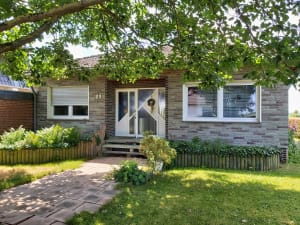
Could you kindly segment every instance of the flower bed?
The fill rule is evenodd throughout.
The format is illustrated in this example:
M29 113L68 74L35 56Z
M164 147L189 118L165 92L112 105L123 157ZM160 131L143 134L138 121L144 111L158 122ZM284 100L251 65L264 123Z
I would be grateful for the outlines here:
M280 149L273 147L247 146L237 146L225 144L218 141L203 141L195 137L192 141L171 141L170 143L172 147L176 149L177 153L177 157L171 163L170 167L201 167L216 168L229 169L252 170L260 170L262 171L276 169L280 166Z
M16 164L36 164L55 161L64 160L83 158L91 158L97 155L96 147L97 145L96 138L91 138L91 140L80 141L80 138L78 130L74 128L64 128L58 125L53 125L53 126L39 130L35 133L31 131L27 131L21 127L17 129L12 129L0 136L0 164L5 164L9 165Z
M177 153L177 156L170 166L172 168L196 167L218 168L227 169L251 170L255 170L264 171L273 170L279 168L280 163L279 160L279 153L271 156L254 156L244 157L232 155L230 156L221 156L212 154L190 153Z
M26 164L37 164L55 161L67 160L83 158L89 159L95 157L97 154L95 141L81 141L77 146L68 148L63 148L57 149L59 148L47 149L31 149L9 150L0 150L0 165Z

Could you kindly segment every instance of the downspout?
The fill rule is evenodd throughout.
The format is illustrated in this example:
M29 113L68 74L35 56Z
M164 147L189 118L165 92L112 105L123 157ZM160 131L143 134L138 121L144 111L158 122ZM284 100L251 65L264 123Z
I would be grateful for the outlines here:
M37 96L38 94L32 86L31 85L31 89L33 94L33 101L34 99L33 106L33 130L36 131L37 129Z

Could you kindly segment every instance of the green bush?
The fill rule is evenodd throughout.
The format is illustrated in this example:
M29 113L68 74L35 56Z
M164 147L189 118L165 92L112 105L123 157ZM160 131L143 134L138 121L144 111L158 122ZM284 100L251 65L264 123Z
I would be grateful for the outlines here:
M198 138L193 138L192 141L170 141L170 146L175 149L176 149L177 153L182 153L186 152L195 153L205 153L218 155L223 156L235 155L244 157L257 155L262 156L269 156L275 154L280 154L280 149L276 147L253 146L243 146L231 145L223 143L219 140L211 140L213 141L205 140L201 140Z
M23 141L23 145L22 148L25 149L33 149L40 148L41 146L40 136L35 133L31 131L28 131L25 136Z
M167 163L165 164L170 164L172 160L176 157L176 150L171 147L170 148L169 142L164 139L154 135L146 134L145 134L143 139L141 140L140 147L140 152L144 154L147 158L148 163L153 172L157 170L157 163L162 162Z
M16 130L12 128L9 132L5 132L4 134L0 136L0 149L16 150L21 149L25 149L48 148L66 148L76 146L80 140L80 136L78 130L74 128L64 128L59 125L53 125L53 126L39 130L35 133L31 131L26 131L24 128L20 127Z
M296 128L294 127L290 127L289 125L288 136L288 162L291 163L296 163L296 164L300 163L300 143L298 140L296 143L295 138L295 134Z
M0 149L4 149L2 148L9 149L17 149L22 147L24 139L27 133L27 132L21 125L20 127L16 129L12 128L8 131L5 131L0 137Z
M77 145L80 139L80 136L78 130L74 128L64 128L59 125L52 125L54 126L37 131L36 135L38 135L40 140L40 144L39 148L65 148Z
M295 140L295 130L290 128L289 127L288 134L288 153L290 154L294 154L296 152L297 148Z
M150 177L150 175L144 171L138 168L138 165L136 161L130 160L126 160L128 161L124 161L121 166L120 169L114 171L113 175L114 179L118 182L129 183L131 183L135 185L139 185L144 184L149 181Z

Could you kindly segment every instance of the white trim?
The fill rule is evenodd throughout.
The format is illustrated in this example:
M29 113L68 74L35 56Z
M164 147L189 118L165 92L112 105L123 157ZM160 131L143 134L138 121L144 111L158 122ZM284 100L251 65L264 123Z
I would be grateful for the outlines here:
M115 135L117 136L136 137L140 137L144 136L142 134L138 134L138 123L139 119L138 116L138 112L142 105L139 109L138 104L138 91L141 90L150 89L154 89L158 91L159 89L163 89L166 90L166 88L164 87L146 87L144 88L116 88L115 91L115 117ZM130 115L130 92L134 92L135 94L135 113L131 116L135 116L135 133L133 134L123 134L119 133L117 129L118 125L118 121L119 101L119 93L121 92L127 92L128 94L128 109L129 107L128 115ZM156 118L152 116L146 108L145 109L150 115L153 119L157 121L157 124L156 129L157 135L161 135L159 133L159 119ZM164 131L166 128L166 120L164 120ZM165 130L163 135L165 136ZM165 99L166 101L168 100L166 99Z
M223 88L219 88L217 92L217 117L192 117L188 116L188 97L187 99L188 93L188 88L197 86L200 83L196 82L190 82L183 85L183 99L182 104L183 112L183 116L182 120L184 121L191 122L237 122L254 123L261 122L261 88L260 86L256 86L256 118L224 118L223 113ZM244 80L240 81L237 80L226 84L228 85L225 86L231 86L250 85L254 85L254 82L249 80Z
M10 86L4 85L0 85L0 90L14 91L17 92L32 93L31 89L29 88L25 88Z
M78 86L55 86L47 87L47 119L67 120L88 120L89 118L89 108L90 110L89 101L89 86L87 85L82 85ZM84 88L82 87L87 88L87 105L86 104L82 105L83 104L78 104L79 105L86 106L88 107L88 115L86 116L76 116L72 114L73 110L73 106L77 106L77 105L76 103L72 104L70 104L66 103L66 106L68 106L68 111L69 115L59 116L55 116L54 113L54 106L59 106L57 105L53 105L52 102L52 88Z

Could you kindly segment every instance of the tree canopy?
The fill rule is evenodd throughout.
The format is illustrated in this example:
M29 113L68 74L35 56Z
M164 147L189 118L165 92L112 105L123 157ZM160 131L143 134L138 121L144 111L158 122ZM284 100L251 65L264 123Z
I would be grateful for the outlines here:
M1 0L0 5L0 70L16 79L26 79L30 84L39 83L49 77L62 78L76 75L83 79L101 74L123 82L133 82L137 79L158 77L164 69L178 69L182 71L184 81L201 81L202 87L218 87L224 85L232 76L236 72L242 69L246 71L245 78L255 80L258 84L266 86L273 86L279 83L294 84L299 81L300 61L300 43L299 34L300 30L298 21L292 22L291 18L299 21L300 7L300 2L295 0L176 0L55 0L48 1L41 0ZM99 50L102 54L98 65L93 68L81 67L67 49L68 44L78 44L89 48L94 40L97 44ZM42 45L36 45L37 40L41 41ZM51 37L49 42L44 37Z

